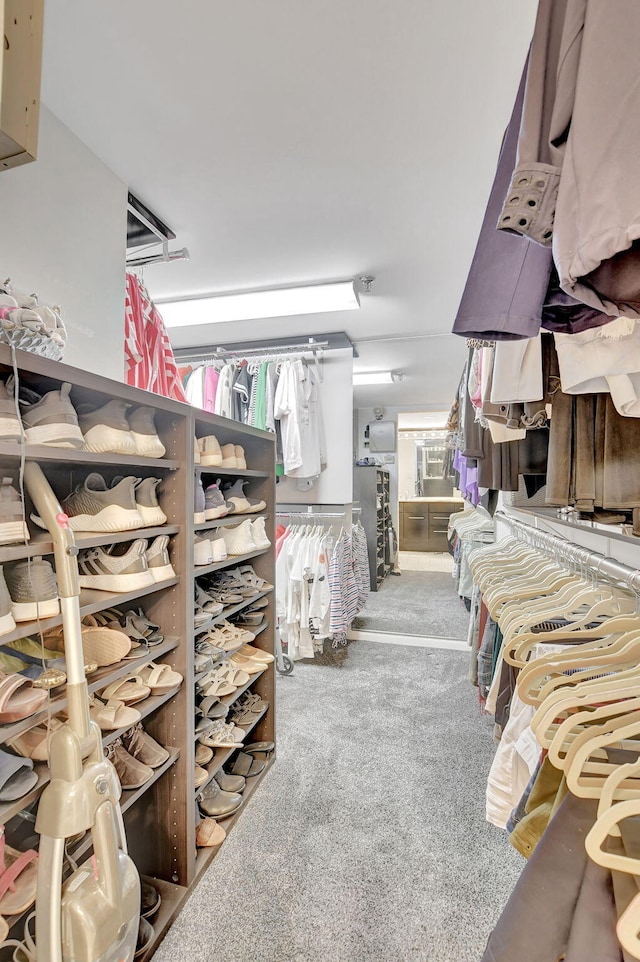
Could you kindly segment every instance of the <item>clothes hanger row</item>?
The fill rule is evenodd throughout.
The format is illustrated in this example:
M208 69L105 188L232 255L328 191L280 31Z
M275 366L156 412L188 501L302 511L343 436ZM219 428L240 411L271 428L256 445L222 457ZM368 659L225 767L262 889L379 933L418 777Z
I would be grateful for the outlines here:
M570 792L580 797L598 799L598 816L584 843L591 860L610 869L640 878L640 861L624 850L625 822L640 816L640 582L639 571L506 516L513 533L498 543L471 551L469 564L489 610L504 636L494 680L499 683L503 660L518 669L516 690L520 699L535 708L531 727L541 748L547 750L550 762L564 773ZM618 920L617 935L622 947L632 956L640 960L640 892L635 892Z

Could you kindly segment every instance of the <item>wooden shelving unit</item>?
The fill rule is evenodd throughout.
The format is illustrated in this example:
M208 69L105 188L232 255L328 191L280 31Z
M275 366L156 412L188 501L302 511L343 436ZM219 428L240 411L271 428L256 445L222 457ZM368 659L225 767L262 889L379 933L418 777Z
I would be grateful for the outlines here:
M259 576L274 585L274 548L255 551L200 568L193 565L194 533L214 529L224 537L224 528L262 515L270 542L274 542L275 492L273 436L170 400L33 355L17 352L21 384L43 393L66 381L72 384L71 398L75 406L89 403L97 407L114 398L154 407L156 426L167 451L162 459L86 452L40 445L26 445L25 458L38 461L60 501L93 470L102 473L108 484L119 474L162 478L159 499L167 518L166 525L109 535L77 532L75 540L80 549L170 535L170 556L176 577L134 592L116 593L83 589L80 600L83 617L110 608L140 608L160 627L165 641L147 649L142 656L102 668L88 678L89 692L96 692L152 661L163 661L182 674L184 680L179 689L135 704L150 735L169 749L170 757L140 789L123 792L121 801L130 852L142 874L159 889L163 900L158 915L152 919L156 938L143 960L147 962L217 849L195 850L196 816L194 774L195 736L194 637L266 596L265 621L255 632L255 646L274 653L274 591L262 592L226 609L201 626L194 625L194 584L197 578L249 563ZM259 514L236 515L197 525L193 524L194 483L197 476L206 485L218 479L245 478L249 496L262 498L268 507ZM193 436L215 434L221 444L233 443L243 445L250 468L242 471L194 464ZM268 709L246 730L254 739L275 740L274 668L272 664L223 701L230 705L248 688L270 703ZM31 792L16 801L0 805L0 824L6 825L8 844L25 839L27 822L17 813L34 812L40 795L50 781L48 765L37 762L38 782ZM50 535L29 521L31 538L27 544L0 545L0 565L8 565L25 558L47 555L53 564L53 546ZM11 750L7 742L67 707L65 687L54 690L45 708L29 718L0 728L0 747ZM17 479L22 455L19 444L0 443L1 476ZM0 636L0 645L62 624L61 615L40 621L19 624L13 632ZM236 749L218 749L207 767L210 780L232 757ZM0 378L5 379L13 371L10 350L0 345ZM257 778L248 780L243 806L230 822L234 825L268 769ZM92 852L89 835L76 845L72 857L82 862ZM105 749L127 729L102 732ZM18 936L24 916L10 919ZM28 520L34 508L27 497L25 507Z

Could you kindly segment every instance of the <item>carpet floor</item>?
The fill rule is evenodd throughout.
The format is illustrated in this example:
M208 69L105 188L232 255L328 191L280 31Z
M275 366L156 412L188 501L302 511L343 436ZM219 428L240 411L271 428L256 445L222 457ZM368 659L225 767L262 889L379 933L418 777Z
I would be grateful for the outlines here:
M370 594L366 608L352 623L353 629L364 631L390 632L398 634L466 640L469 616L464 605L457 594L455 583L450 573L430 571L404 571L401 576L388 576L377 591Z
M479 715L475 691L466 680L467 654L460 652L353 642L343 668L297 664L293 676L278 679L278 759L154 956L155 962L353 962L478 962L490 931L525 864L502 833L484 821L485 779L494 753L490 722Z

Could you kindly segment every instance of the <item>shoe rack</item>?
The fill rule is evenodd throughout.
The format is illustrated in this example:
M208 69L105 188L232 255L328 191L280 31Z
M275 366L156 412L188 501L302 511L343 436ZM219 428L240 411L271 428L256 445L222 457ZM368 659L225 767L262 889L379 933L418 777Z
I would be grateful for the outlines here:
M80 600L82 617L111 608L142 607L146 615L159 625L165 640L141 659L101 668L87 679L91 693L153 661L163 662L182 674L184 681L179 691L151 697L137 704L146 731L170 751L170 757L140 789L123 792L121 800L129 849L142 876L158 887L163 900L158 914L152 920L155 940L141 960L148 962L182 904L221 847L196 849L197 796L206 786L194 787L195 746L194 579L212 571L250 562L258 576L274 585L275 476L273 435L60 363L18 351L16 355L20 383L41 393L69 381L73 406L89 403L96 408L114 398L154 407L156 428L167 451L163 458L91 453L41 445L26 445L26 460L37 460L60 500L92 471L99 471L108 483L118 475L162 478L159 499L168 521L162 526L112 534L77 534L76 543L81 548L170 534L169 554L176 576L136 592L120 593L83 589ZM266 532L272 547L196 569L193 563L194 534L259 515L243 514L194 525L194 480L199 474L205 485L223 477L248 479L248 496L264 500ZM0 824L6 827L7 842L19 848L21 841L35 833L32 818L40 794L49 780L48 765L36 762L38 782L30 792L14 802L0 803ZM244 742L275 739L275 674L273 664L223 701L231 705L249 687L270 705L248 731ZM248 469L238 470L195 465L193 438L214 434L221 444L233 443L244 446ZM0 564L42 555L53 561L51 536L29 523L31 538L28 544L0 545ZM65 688L54 689L44 709L22 721L0 727L0 749L7 750L7 741L65 708ZM264 622L252 644L273 654L275 592L270 592ZM21 465L20 444L0 443L0 476L17 477ZM0 637L0 645L61 624L60 615L36 622L18 624L15 631ZM229 833L274 761L275 752L261 775L248 779L240 810L220 823ZM237 749L217 749L207 767L210 782ZM0 377L4 380L13 370L11 350L0 344ZM84 838L69 852L76 861L84 861L91 853L90 838ZM21 938L25 914L8 919L11 937ZM210 624L223 620L257 600L252 598L228 608ZM105 748L123 733L124 729L102 733ZM27 496L25 507L27 520L33 508Z

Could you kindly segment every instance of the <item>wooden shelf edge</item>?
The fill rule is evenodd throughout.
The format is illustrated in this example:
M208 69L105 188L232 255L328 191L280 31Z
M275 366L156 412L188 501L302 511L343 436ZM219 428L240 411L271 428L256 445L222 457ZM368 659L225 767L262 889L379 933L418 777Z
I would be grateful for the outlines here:
M239 555L228 556L224 561L216 562L212 564L201 566L193 566L193 577L195 578L229 567L245 563L245 562L263 555L268 552L271 548L266 548Z
M181 530L179 525L165 525L137 529L125 532L115 532L107 534L77 533L75 539L76 547L81 550L92 547L142 539L152 539L161 535L173 536ZM30 557L52 554L54 549L52 540L44 530L32 536L28 544L20 543L12 545L0 545L0 564L21 560Z
M251 469L226 468L209 465L196 464L195 469L200 474L216 475L228 477L233 476L251 478L269 478L270 476L268 472L259 471Z
M96 453L46 445L30 444L25 444L26 460L46 463L63 461L71 463L84 464L89 466L102 465L106 466L115 465L146 467L161 470L177 470L180 466L180 462L175 460L163 458L159 459L149 458L133 455L120 455L107 452L103 453ZM14 459L18 463L21 457L21 444L7 442L0 442L0 458Z

